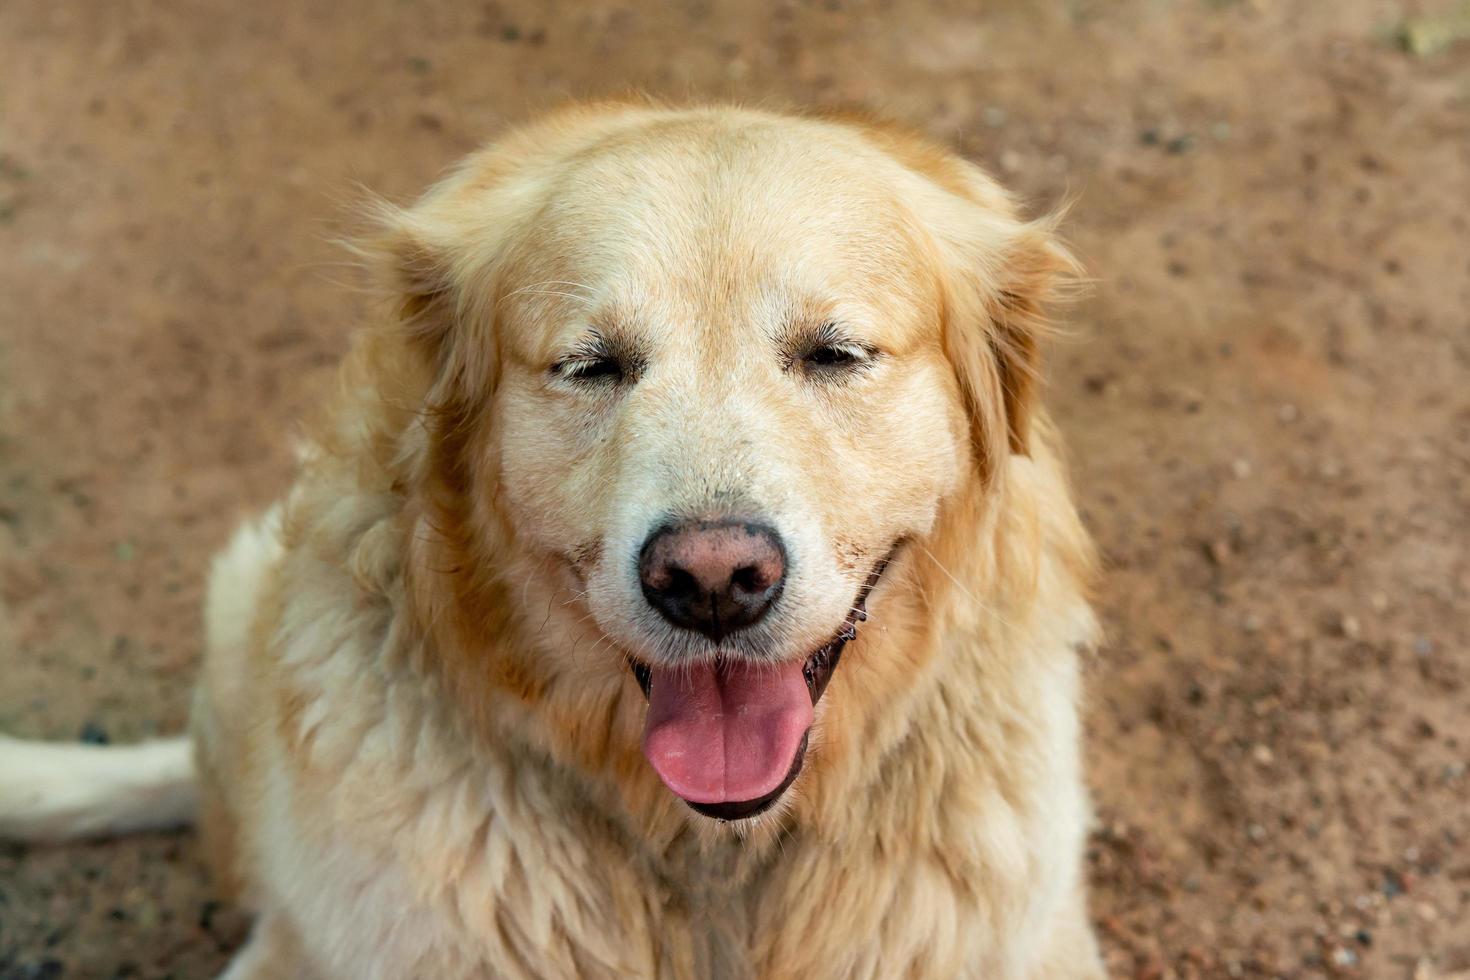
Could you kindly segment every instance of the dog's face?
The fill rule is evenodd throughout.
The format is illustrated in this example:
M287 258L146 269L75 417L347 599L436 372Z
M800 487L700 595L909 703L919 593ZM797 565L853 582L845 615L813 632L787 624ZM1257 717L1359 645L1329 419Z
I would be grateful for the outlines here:
M944 188L851 128L729 112L622 126L539 163L510 164L494 156L423 206L439 210L439 249L417 244L416 261L430 253L439 302L451 296L436 357L463 399L483 395L486 438L472 441L469 492L492 501L521 548L564 578L566 615L589 616L605 640L597 654L627 671L650 699L643 751L668 787L702 813L729 820L767 808L798 774L820 696L885 567L907 542L924 540L946 498L1025 438L1017 393L1029 368L995 314L1026 314L1005 281L974 281L1003 268L1021 231L993 190ZM984 179L947 159L942 174L953 181Z

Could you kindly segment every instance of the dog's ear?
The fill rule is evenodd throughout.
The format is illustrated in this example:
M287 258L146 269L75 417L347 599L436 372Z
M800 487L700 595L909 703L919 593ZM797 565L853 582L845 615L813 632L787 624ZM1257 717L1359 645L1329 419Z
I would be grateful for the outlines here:
M983 472L992 474L1007 454L1027 455L1030 451L1033 414L1040 387L1042 348L1051 330L1046 311L1068 284L1075 282L1079 265L1054 235L1055 217L1027 223L1015 218L1013 205L987 177L973 169L974 179L965 185L965 203L949 212L941 228L940 246L943 257L944 312L943 339L945 352L954 368L969 419L974 456Z
M408 339L428 357L437 359L443 356L455 313L454 292L451 262L444 250L430 241L409 214L398 214L385 226L379 249L382 256L381 275L393 295L395 317L403 326Z
M368 259L369 269L379 292L386 295L389 306L389 328L427 370L430 382L424 398L431 405L486 396L494 389L497 362L494 317L499 260L504 242L504 227L488 222L483 228L443 216L445 200L451 190L442 185L422 201L407 210L382 203L371 208L376 231L361 242L358 252Z

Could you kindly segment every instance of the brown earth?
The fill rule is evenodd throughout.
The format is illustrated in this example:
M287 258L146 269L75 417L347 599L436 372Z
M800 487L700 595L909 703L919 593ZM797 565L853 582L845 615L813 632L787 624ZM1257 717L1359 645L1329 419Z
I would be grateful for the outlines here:
M1101 824L1090 850L1094 913L1117 976L1447 978L1470 970L1470 547L1470 43L1396 45L1405 18L1453 13L1455 2L1175 0L961 3L572 3L99 3L5 0L0 18L0 729L34 736L128 740L183 727L200 634L199 593L208 558L240 515L268 503L287 481L291 425L317 401L364 306L332 238L359 183L402 200L503 124L562 98L639 86L659 94L875 104L961 146L1042 208L1076 194L1068 231L1099 284L1070 314L1076 333L1053 360L1050 397L1073 447L1078 492L1111 566L1102 603L1110 638L1091 671L1091 772ZM0 848L0 977L205 977L224 963L242 923L214 906L193 837L182 833L55 849Z

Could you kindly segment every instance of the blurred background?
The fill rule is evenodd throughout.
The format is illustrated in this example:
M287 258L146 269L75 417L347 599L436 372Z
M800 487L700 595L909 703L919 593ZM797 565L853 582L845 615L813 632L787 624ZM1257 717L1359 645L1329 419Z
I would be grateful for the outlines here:
M318 402L367 303L333 236L349 228L358 185L405 201L501 127L562 99L626 90L765 103L867 103L960 147L1041 210L1077 194L1066 231L1099 284L1069 315L1073 332L1051 361L1049 398L1073 451L1076 489L1110 567L1100 602L1109 640L1090 667L1089 760L1099 819L1088 857L1095 920L1117 977L1359 977L1435 980L1470 977L1470 297L1470 5L1459 0L969 0L359 2L355 4L5 0L0 5L0 730L50 738L124 741L183 728L200 643L200 590L209 557L239 517L286 487L292 425ZM58 849L0 848L0 978L207 977L224 963L243 923L216 903L188 833Z

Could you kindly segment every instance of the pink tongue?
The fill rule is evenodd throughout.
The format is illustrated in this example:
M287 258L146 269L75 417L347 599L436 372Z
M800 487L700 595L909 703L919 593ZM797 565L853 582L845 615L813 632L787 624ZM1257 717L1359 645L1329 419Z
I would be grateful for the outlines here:
M668 788L686 801L705 804L755 800L775 790L788 775L803 737L812 722L813 708L800 663L775 665L727 664L717 669L708 663L685 667L652 669L648 712L642 751Z

